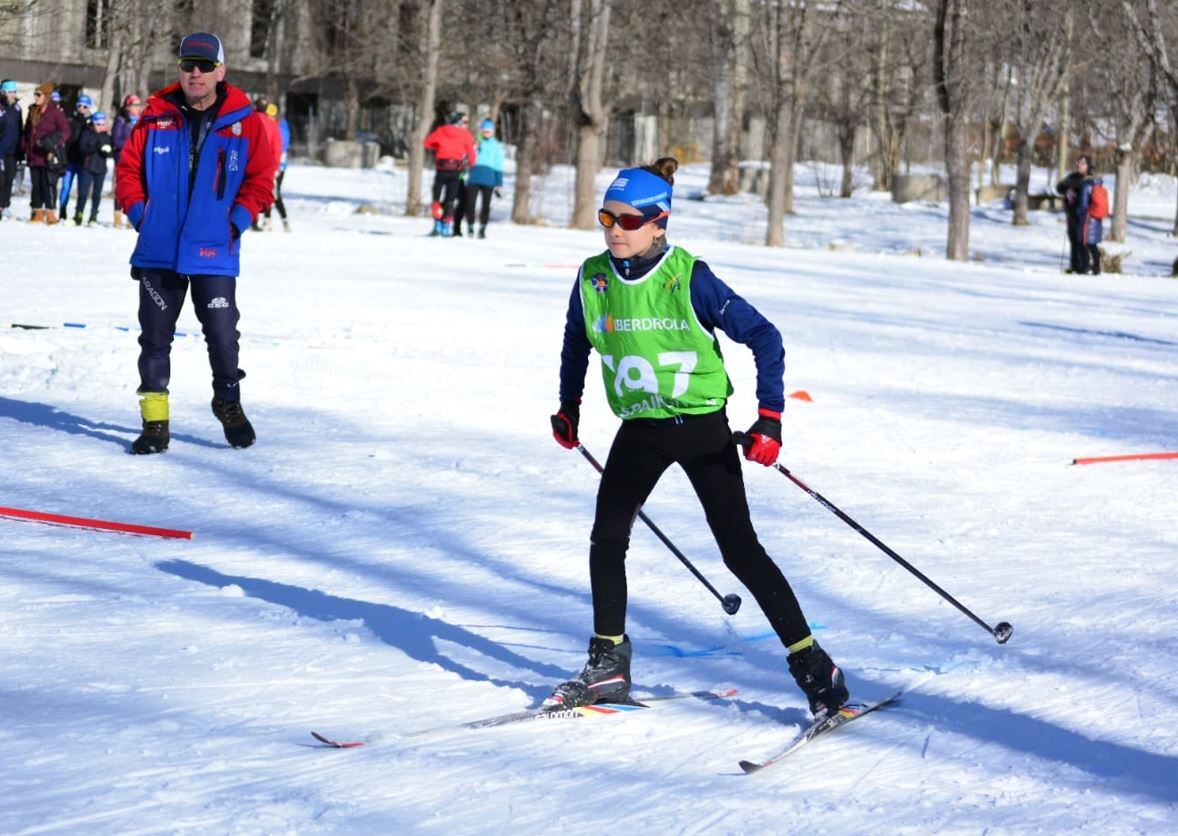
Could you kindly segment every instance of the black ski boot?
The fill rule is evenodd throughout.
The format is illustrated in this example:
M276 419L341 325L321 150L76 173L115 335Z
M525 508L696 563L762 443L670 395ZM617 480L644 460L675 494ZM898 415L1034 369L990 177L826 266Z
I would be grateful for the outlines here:
M577 677L559 685L542 706L551 710L576 707L605 702L626 702L631 685L630 670L632 647L628 637L624 635L622 643L615 645L612 640L594 637L589 640L588 662Z
M234 448L245 448L251 446L256 440L255 431L243 412L240 401L229 401L215 397L212 401L212 411L222 425L227 442Z
M486 226L482 225L479 229L477 236L480 239L485 239Z
M131 452L135 454L149 454L165 452L169 445L170 439L168 419L159 421L144 421L141 435L131 444Z
M848 701L849 693L845 685L843 673L825 652L816 642L809 647L788 656L789 669L801 689L807 696L810 708L815 718L820 718L836 712Z

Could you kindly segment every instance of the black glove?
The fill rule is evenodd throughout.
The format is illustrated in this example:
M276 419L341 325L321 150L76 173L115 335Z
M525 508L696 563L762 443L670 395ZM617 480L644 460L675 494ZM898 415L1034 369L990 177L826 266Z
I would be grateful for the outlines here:
M494 196L497 198L502 198L502 191L500 187L495 187L493 190Z
M550 420L554 438L559 444L567 449L574 449L579 445L578 432L580 399L562 402L557 413L550 416Z
M241 232L235 225L231 223L230 225L231 237L231 242L236 242L241 236Z

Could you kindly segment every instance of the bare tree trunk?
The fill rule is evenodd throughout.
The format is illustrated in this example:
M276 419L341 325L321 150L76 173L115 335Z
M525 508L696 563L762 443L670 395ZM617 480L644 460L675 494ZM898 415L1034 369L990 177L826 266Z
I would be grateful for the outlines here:
M842 179L840 189L840 198L850 198L853 193L853 186L855 142L857 135L857 128L853 123L840 127L839 137L840 154L842 158Z
M345 85L345 138L350 141L355 139L358 126L359 104L359 85L355 74L348 74Z
M535 99L521 109L520 135L516 153L516 175L513 199L512 222L519 224L532 223L530 208L531 196L531 177L535 167L536 148L539 137L539 124L541 116L541 107L539 101Z
M590 0L590 20L587 28L584 51L578 48L578 56L583 55L587 65L580 62L579 83L574 92L574 112L577 124L577 144L573 210L570 227L581 229L592 229L596 222L596 199L595 180L601 161L601 143L607 115L603 99L605 60L612 0Z
M1060 110L1057 141L1056 180L1061 180L1067 175L1068 171L1070 145L1069 141L1070 127L1070 96L1066 91L1061 98L1059 106Z
M1111 216L1107 240L1123 243L1126 239L1128 197L1133 179L1136 160L1136 146L1118 148L1116 154L1116 187L1110 211Z
M713 100L713 124L711 158L712 163L707 190L709 194L731 194L724 190L725 171L721 167L730 156L733 139L733 110L734 38L731 0L710 0L709 9L714 25L711 29L710 43L714 65Z
M114 113L117 109L114 99L115 82L122 56L123 32L122 26L115 25L111 27L103 79L100 96L100 106ZM115 17L116 24L121 15Z
M1024 139L1019 142L1017 154L1016 169L1015 200L1012 224L1018 226L1029 225L1028 215L1029 207L1029 188L1031 173L1033 148L1031 143Z
M969 192L969 167L966 150L967 98L960 86L963 77L966 46L965 19L967 12L967 0L939 0L934 31L934 73L944 129L944 152L949 194L949 213L946 252L948 260L968 260L970 207Z
M789 139L786 148L787 159L783 170L784 176L784 195L783 210L786 215L795 215L794 200L795 169L800 143L800 138L804 117L804 103L799 90L799 85L795 84L795 94L791 102Z
M422 53L425 59L424 74L420 96L417 105L415 129L411 136L408 165L408 187L405 212L406 216L418 216L421 212L422 171L425 155L423 143L428 133L434 112L438 74L438 62L441 45L441 23L443 0L425 0L423 7L425 19L422 29Z
M768 216L765 242L767 246L784 246L784 221L786 202L786 169L790 164L789 144L794 134L791 124L791 99L785 94L784 83L789 71L789 41L788 12L783 3L776 11L776 24L774 28L776 50L774 63L775 99L774 127L770 155L769 185L767 194Z

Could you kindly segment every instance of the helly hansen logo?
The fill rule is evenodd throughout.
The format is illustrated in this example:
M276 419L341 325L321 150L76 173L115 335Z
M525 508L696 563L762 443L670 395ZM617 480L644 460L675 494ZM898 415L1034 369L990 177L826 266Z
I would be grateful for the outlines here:
M212 309L221 309L228 308L229 304L224 297L217 297L208 302L207 308Z
M214 259L217 257L217 248L201 247L198 250L198 254L201 258Z

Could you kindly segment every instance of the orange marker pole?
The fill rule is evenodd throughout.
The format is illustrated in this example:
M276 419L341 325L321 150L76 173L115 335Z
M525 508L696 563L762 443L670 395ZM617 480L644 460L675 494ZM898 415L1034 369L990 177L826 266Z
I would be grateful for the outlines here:
M0 516L77 527L179 539L192 539L193 533L188 531L170 529L60 515L0 506Z
M1084 465L1098 463L1129 461L1178 459L1178 452L1164 452L1158 453L1139 454L1116 456L1081 458L1073 459L1072 465Z

